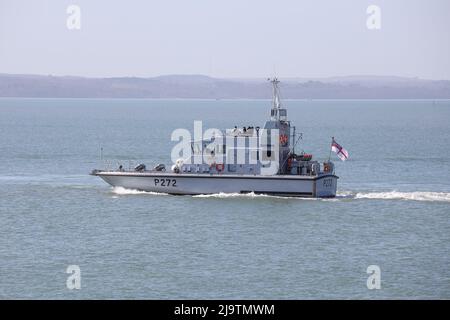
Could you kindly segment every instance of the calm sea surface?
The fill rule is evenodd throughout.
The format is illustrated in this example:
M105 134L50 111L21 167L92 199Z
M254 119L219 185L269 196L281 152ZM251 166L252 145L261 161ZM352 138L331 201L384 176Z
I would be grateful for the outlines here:
M335 160L338 176L338 198L329 200L315 200L248 195L176 196L155 194L112 188L98 178L87 175L92 169L101 167L100 149L113 166L144 162L149 166L170 161L171 133L176 128L193 129L193 120L203 120L204 127L227 128L246 125L262 125L268 116L270 101L29 99L0 99L0 298L193 298L259 298L263 299L358 298L450 298L450 101L285 101L289 117L304 136L299 147L319 159L328 158L331 135L349 151L351 159L345 163ZM68 265L78 265L81 269L81 290L69 290L66 286ZM381 290L369 290L366 286L368 265L378 265L381 270Z

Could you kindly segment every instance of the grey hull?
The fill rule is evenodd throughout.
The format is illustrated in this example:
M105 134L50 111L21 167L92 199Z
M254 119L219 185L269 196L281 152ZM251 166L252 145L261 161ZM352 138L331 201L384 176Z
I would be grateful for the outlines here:
M145 191L184 195L208 194L223 193L255 193L286 196L311 197L335 197L338 177L333 174L317 176L298 176L286 175L266 176L244 175L216 175L195 174L157 173L150 172L146 173L120 172L96 172L95 175L100 177L112 186Z

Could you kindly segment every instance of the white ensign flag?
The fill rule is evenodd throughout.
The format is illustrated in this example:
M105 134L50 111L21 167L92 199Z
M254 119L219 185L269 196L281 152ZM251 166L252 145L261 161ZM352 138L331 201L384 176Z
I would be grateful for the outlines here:
M334 136L332 139L332 141L331 150L336 153L339 158L343 161L347 160L349 158L349 154L347 150L345 149L334 140Z

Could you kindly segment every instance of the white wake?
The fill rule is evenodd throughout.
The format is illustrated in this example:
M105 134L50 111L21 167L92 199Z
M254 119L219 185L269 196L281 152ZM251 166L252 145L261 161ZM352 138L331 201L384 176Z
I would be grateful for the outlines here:
M113 187L112 190L112 192L118 195L169 195L166 193L160 193L156 192L144 191L133 189L128 189L121 187Z
M338 193L337 197L346 199L367 199L390 200L403 200L422 201L437 202L450 202L450 193L440 192L431 192L419 191L411 192L389 191L384 192L357 192L351 193L348 192Z
M225 199L229 198L258 199L262 198L283 199L312 200L330 201L351 200L367 199L380 200L392 200L415 201L442 202L450 202L450 193L442 192L435 192L417 191L411 192L391 191L369 192L360 192L344 191L342 192L338 192L336 198L326 198L322 199L316 198L287 197L263 194L256 194L252 192L248 193L222 193L193 195L192 198L212 198ZM168 195L167 193L163 193L131 189L127 189L122 187L113 187L112 192L117 195Z
M429 201L450 202L450 193L440 192L428 192L422 191L410 192L388 191L383 192L338 192L336 198L312 198L290 197L277 196L264 194L246 193L245 194L239 193L222 193L198 195L192 196L195 198L248 198L252 199L265 198L288 199L309 200L334 201L349 199L363 199L386 200L401 200L424 201Z
M191 197L198 198L248 198L252 199L265 198L287 199L292 199L313 200L317 200L314 198L310 198L292 197L280 196L265 194L255 194L254 192L244 193L225 193L221 192L219 193L211 194L207 194L195 195Z

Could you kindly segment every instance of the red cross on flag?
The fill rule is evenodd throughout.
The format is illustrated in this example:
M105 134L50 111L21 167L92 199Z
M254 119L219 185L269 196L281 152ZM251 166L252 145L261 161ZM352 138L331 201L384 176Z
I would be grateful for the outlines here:
M347 160L349 158L349 154L347 150L345 149L334 140L334 136L332 139L331 150L336 153L339 158L343 161Z

